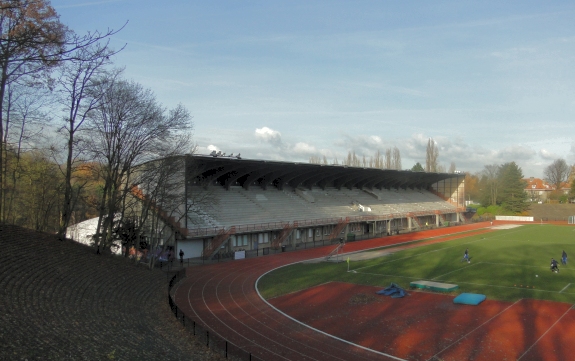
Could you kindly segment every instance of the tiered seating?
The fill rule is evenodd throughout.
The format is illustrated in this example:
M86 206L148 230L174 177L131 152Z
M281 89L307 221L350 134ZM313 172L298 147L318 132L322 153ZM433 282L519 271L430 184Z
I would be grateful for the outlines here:
M130 260L105 254L97 255L95 249L68 240L60 241L53 235L27 230L13 226L0 225L0 310L2 345L0 349L0 360L102 360L106 359L154 361L159 360L189 360L190 356L206 350L205 345L195 349L176 320L171 316L166 296L167 283L165 272L135 266Z
M221 187L214 187L210 190L217 201L212 207L192 210L194 228L209 227L227 227L254 224L290 222L301 220L307 220L333 218L341 218L371 215L379 216L394 215L422 212L433 214L437 211L445 211L456 212L455 207L430 192L419 190L388 189L378 190L372 190L368 193L359 189L339 189L328 187L324 189L317 188L296 190L287 188L283 190L272 188L265 190L256 187L246 190L241 187L231 187L229 191ZM359 211L359 205L370 207L371 211Z

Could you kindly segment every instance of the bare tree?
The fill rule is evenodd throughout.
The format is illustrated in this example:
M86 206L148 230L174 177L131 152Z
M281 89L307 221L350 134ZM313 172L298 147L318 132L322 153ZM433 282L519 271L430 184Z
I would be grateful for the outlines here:
M95 109L106 92L106 88L100 84L101 78L107 74L106 66L111 64L110 57L118 53L109 48L107 43L95 43L89 46L79 48L74 53L74 57L61 67L58 81L59 99L67 113L64 119L64 125L60 130L65 136L67 140L66 151L66 162L63 169L64 177L64 200L58 234L60 239L64 238L69 224L72 211L74 207L73 201L76 197L73 193L72 178L77 158L82 153L77 151L77 147L79 140L77 136L89 113ZM111 76L115 77L119 71L115 71ZM103 84L112 84L108 81Z
M439 154L437 146L435 142L432 138L429 138L428 141L426 152L426 160L425 171L428 172L437 172L438 170L438 158Z
M544 173L546 181L553 185L557 191L561 191L561 185L569 179L571 169L564 159L556 159L553 163L546 167Z
M455 162L451 162L450 165L448 172L451 173L455 173L456 169L457 170Z
M217 203L209 187L195 186L185 180L186 165L193 168L193 164L186 164L189 157L181 155L183 149L187 149L186 139L181 139L184 147L174 148L173 155L149 162L137 167L139 196L127 207L131 212L126 211L127 215L135 215L137 227L143 231L138 233L146 236L146 249L153 254L148 260L149 267L153 267L157 255L166 251L166 247L173 244L181 236L180 229L187 227L188 222L193 223L199 218L193 216L201 210L205 211Z
M384 169L392 169L392 152L391 148L387 148L385 152Z
M318 156L310 156L309 161L309 163L314 164L321 164L321 158Z
M22 174L21 163L22 157L25 152L37 147L38 140L41 136L43 127L40 125L49 119L44 110L48 100L46 92L42 89L14 84L7 85L4 118L5 122L3 144L5 144L2 156L4 160L4 166L2 170L4 183L4 196L0 201L4 202L2 209L4 213L0 218L12 223L14 223L13 204L16 194L15 190L20 188L17 183L21 180Z
M483 193L486 205L497 205L498 193L500 184L500 180L499 175L501 166L497 165L493 164L494 165L486 165L481 173L481 186L483 189Z
M396 147L394 147L392 151L392 158L391 165L391 169L400 170L402 169L401 156L399 149Z
M189 136L192 127L190 115L184 107L179 106L168 112L157 102L153 93L134 82L119 80L107 86L105 94L96 110L90 113L92 149L95 157L103 164L102 175L104 183L100 205L99 219L96 232L97 244L106 249L112 245L114 225L123 219L127 197L134 182L133 174L136 165L165 156L166 152L183 137Z
M372 167L379 169L382 169L384 164L383 163L383 157L380 151L378 149L374 155Z
M83 36L77 36L63 25L54 9L47 0L4 0L0 4L0 139L4 139L5 124L4 115L4 102L8 85L24 77L30 77L36 81L41 81L40 76L45 72L56 66L62 61L72 59L74 51L91 45L117 32L110 30L104 33L93 32ZM5 184L2 171L0 171L0 200L4 197ZM0 169L4 168L3 150L6 145L2 140L0 144ZM0 217L4 214L2 210L4 202L0 201Z

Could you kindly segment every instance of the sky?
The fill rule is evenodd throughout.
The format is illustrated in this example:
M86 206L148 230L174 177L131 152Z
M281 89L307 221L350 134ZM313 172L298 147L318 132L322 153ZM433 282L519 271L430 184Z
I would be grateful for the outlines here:
M114 58L115 66L126 68L123 75L154 91L158 100L168 108L182 104L192 113L198 153L206 154L215 149L253 159L307 162L312 155L340 161L351 151L368 157L396 146L401 152L402 167L409 170L417 161L424 165L428 139L433 138L439 151L439 161L447 170L453 161L459 171L477 173L487 165L517 162L526 177L543 177L544 168L560 157L575 164L575 3L566 1L312 1L246 1L52 0L52 4L64 24L81 35L88 31L124 28L110 40L113 48L127 47Z

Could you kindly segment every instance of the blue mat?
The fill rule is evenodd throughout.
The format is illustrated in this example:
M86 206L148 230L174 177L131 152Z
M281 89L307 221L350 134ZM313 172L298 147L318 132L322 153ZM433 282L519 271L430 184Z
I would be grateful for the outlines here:
M453 302L457 304L476 305L477 305L486 299L486 296L482 294L464 293L462 293L453 299Z
M376 294L383 295L391 296L393 298L401 298L408 294L400 287L396 284L394 283L390 283L392 284L388 287L379 291L376 291Z

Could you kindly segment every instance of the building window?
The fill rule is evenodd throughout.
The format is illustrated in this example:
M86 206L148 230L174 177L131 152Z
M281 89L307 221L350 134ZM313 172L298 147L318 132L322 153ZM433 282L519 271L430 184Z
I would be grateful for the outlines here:
M258 236L258 243L262 244L263 243L268 243L269 241L269 234L267 233L259 233Z

